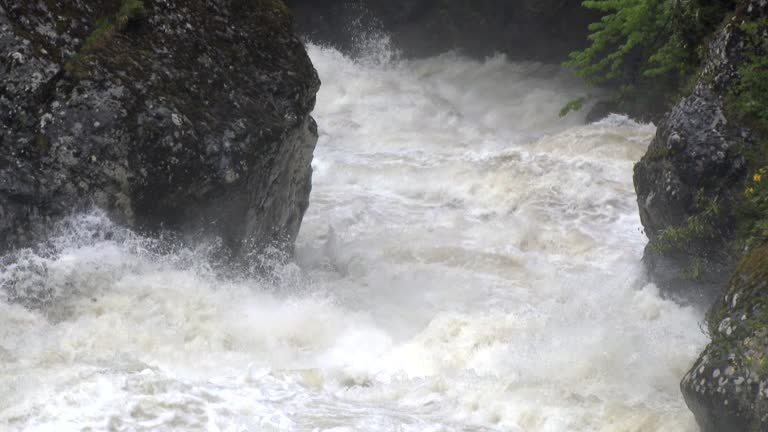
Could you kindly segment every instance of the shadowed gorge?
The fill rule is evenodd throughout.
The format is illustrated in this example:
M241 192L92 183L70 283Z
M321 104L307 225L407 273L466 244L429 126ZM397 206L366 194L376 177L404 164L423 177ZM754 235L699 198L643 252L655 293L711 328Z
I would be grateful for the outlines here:
M407 0L403 1L355 0L288 0L288 4L295 12L297 30L315 42L321 44L328 43L347 53L354 52L360 48L360 38L365 34L386 34L390 36L395 47L410 57L437 55L455 49L469 56L479 58L497 53L504 53L515 59L555 61L563 61L571 51L586 47L587 25L599 18L599 13L583 8L579 0L482 0L471 2L444 0Z

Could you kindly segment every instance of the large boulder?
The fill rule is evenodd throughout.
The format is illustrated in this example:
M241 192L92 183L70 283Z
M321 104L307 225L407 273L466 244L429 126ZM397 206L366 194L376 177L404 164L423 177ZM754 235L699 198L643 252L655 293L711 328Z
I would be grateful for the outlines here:
M649 240L643 259L651 277L666 293L703 304L711 303L719 294L732 268L727 245L733 240L735 225L729 209L745 174L744 161L737 148L739 131L729 124L724 114L721 97L700 82L692 94L682 99L662 121L646 154L635 166L634 180L641 220Z
M687 404L694 413L703 432L739 432L768 431L768 295L768 245L749 252L737 268L723 296L709 318L709 333L712 340L683 379L680 385Z
M757 20L765 13L760 1L751 1L712 41L702 70L690 94L679 101L661 122L645 156L634 167L634 181L642 224L650 241L645 251L644 260L650 276L666 293L710 305L720 294L735 265L732 248L737 226L733 210L735 198L741 195L747 171L744 155L746 149L754 145L754 137L746 125L730 120L725 106L729 92L738 77L737 69L743 62L746 47L741 34L740 23L746 20Z
M768 31L768 0L742 0L735 13L711 41L704 67L690 94L679 102L660 125L656 136L642 160L635 166L635 183L642 222L650 240L644 259L652 278L668 293L703 299L705 304L716 298L706 318L706 330L712 340L682 380L681 389L687 403L703 432L768 431L768 245L744 240L736 228L749 220L736 210L749 193L745 186L751 180L746 175L754 170L752 154L759 151L759 135L749 128L733 104L745 65L754 65L755 55L762 50L754 41L764 41Z
M311 115L320 81L300 40L293 34L291 14L280 0L53 0L30 1L0 0L0 251L33 245L45 236L52 223L66 215L96 206L106 210L114 220L145 233L169 232L219 239L234 258L260 251L267 245L292 245L306 209L311 185L311 160L318 133Z
M584 48L587 44L588 25L599 18L598 14L581 6L582 0L523 0L519 1L499 0L409 0L403 1L375 0L287 0L288 5L295 11L298 30L315 42L330 44L350 52L368 47L364 38L377 37L376 32L388 34L396 47L408 56L424 56L440 54L459 48L464 54L481 57L500 52L515 58L561 62L572 51Z

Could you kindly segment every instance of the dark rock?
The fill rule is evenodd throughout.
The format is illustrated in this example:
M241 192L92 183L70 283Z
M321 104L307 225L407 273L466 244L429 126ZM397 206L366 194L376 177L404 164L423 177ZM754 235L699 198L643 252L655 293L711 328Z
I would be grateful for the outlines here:
M681 388L687 404L694 413L703 432L725 432L768 431L768 349L768 305L765 294L768 289L768 245L748 253L734 274L724 295L710 317L709 331L712 341L682 380Z
M587 44L588 25L599 18L599 14L581 7L581 0L526 0L513 2L506 0L479 0L470 2L462 0L411 0L395 2L387 0L287 0L288 5L295 11L298 30L315 42L329 44L351 53L360 48L360 39L371 36L377 31L390 35L395 46L407 56L430 56L456 49L474 57L484 57L499 52L514 58L559 62L565 60L569 52L584 48Z
M641 221L650 240L644 256L644 261L654 281L669 293L708 304L716 298L730 273L732 263L724 252L728 243L733 239L735 226L729 210L745 172L743 158L735 147L739 142L739 131L730 127L723 112L721 99L702 83L688 96L675 106L660 125L647 153L635 167L634 178ZM712 229L712 233L683 239L678 246L658 251L659 236L666 229L679 229L691 223L698 214ZM717 214L703 216L702 199L719 207ZM688 276L697 265L701 265L703 270L695 279Z
M742 22L755 22L764 28L768 10L768 0L745 0L737 12L711 42L704 67L690 95L680 101L661 124L647 153L635 168L635 183L642 222L651 241L644 256L651 277L669 293L710 299L718 297L707 316L707 331L712 340L681 382L682 393L703 432L768 431L768 263L768 245L735 250L737 213L732 210L736 198L742 195L747 172L743 154L754 145L755 138L743 124L729 118L725 102L751 47L741 27ZM700 278L693 280L684 277L686 270L700 264ZM675 238L680 247L670 247L669 238Z
M746 171L743 148L751 144L752 138L749 130L736 122L729 122L724 107L724 100L736 75L736 69L742 60L744 48L740 40L738 25L730 23L712 42L702 71L690 95L682 99L661 122L645 156L635 167L634 180L641 220L650 241L643 258L652 280L668 293L709 303L720 295L734 264L727 247L735 239L735 221L732 210L734 198L740 194ZM663 232L677 229L680 235L676 245L667 244ZM761 13L755 8L755 17Z
M40 242L54 220L95 205L106 210L114 220L148 234L164 230L202 237L220 238L233 256L244 256L272 244L292 245L306 208L311 184L311 159L317 136L316 125L310 115L320 82L300 40L293 33L291 16L281 0L244 1L240 0L104 0L30 1L0 0L0 252Z

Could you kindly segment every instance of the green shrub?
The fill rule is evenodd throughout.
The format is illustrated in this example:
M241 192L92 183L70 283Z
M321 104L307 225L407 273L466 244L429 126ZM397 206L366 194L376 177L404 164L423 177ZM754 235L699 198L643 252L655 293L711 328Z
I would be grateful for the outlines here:
M768 242L768 19L764 19L739 24L746 52L743 62L737 70L738 74L725 100L725 110L729 118L750 128L753 133L752 143L743 145L739 152L747 159L748 177L745 181L743 194L737 202L736 209L738 224L738 247L749 249Z
M699 252L701 242L709 241L718 239L719 233L716 228L721 215L721 209L717 199L708 199L702 190L696 196L696 213L689 217L682 225L675 227L667 227L660 232L657 238L651 242L652 249L659 253L666 253L676 251L684 252L694 256Z
M738 78L732 87L726 99L726 109L732 118L745 123L762 137L768 137L768 19L764 18L758 21L744 22L739 26L743 34L743 42L747 48L747 54L744 61L738 69Z
M701 65L708 39L735 5L733 0L587 0L582 3L584 7L602 12L603 18L589 26L591 45L584 50L572 53L565 66L572 68L589 83L607 85L620 90L620 100L625 99L632 103L648 104L659 103L656 94L668 95L665 102L671 101ZM650 93L655 95L645 100L641 99Z

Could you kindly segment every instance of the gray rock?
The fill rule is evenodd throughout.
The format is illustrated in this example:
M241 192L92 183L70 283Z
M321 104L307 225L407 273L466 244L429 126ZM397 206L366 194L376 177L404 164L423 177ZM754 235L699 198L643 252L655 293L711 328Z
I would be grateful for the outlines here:
M724 108L724 100L742 57L743 48L734 23L726 27L710 45L708 57L693 90L670 111L659 125L657 133L646 154L635 167L634 180L641 220L650 241L644 255L644 261L651 277L666 293L705 304L710 304L718 297L735 263L727 252L727 246L735 238L735 222L732 211L734 197L738 196L747 171L742 148L751 144L750 131L741 125L728 121ZM658 241L664 231L684 227L695 219L705 224L708 231L705 235L692 235L675 248L658 248ZM705 207L714 203L719 211L705 215ZM689 276L695 267L697 272L695 279Z
M316 123L310 116L320 82L303 46L292 30L292 18L281 0L240 1L236 0L125 0L121 4L142 3L140 10L124 13L119 2L100 0L30 1L0 0L0 251L30 246L44 238L52 223L66 215L95 206L105 209L114 220L147 234L168 231L203 238L220 238L232 257L243 257L274 244L290 250L306 208L311 186L311 160L317 137Z
M742 261L709 319L709 333L712 340L682 380L681 388L687 404L694 414L703 432L723 432L768 431L768 325L765 292L768 287L768 247L763 246L750 252Z
M643 257L651 276L669 294L698 298L706 303L717 298L707 317L708 333L712 340L680 383L682 393L703 432L768 431L768 317L765 298L768 285L768 247L764 246L738 252L726 250L735 239L735 214L732 207L736 197L742 194L747 172L743 152L753 144L753 138L744 126L729 120L723 105L749 47L739 24L744 21L762 22L768 15L768 1L751 0L746 2L709 44L708 58L691 94L681 100L660 125L647 153L635 168L635 184L642 223L651 242ZM682 249L654 247L664 235L664 230L688 226L692 220L708 228L695 235L685 237ZM681 275L698 261L704 263L700 280L687 280ZM717 203L718 212L708 212L702 202Z

